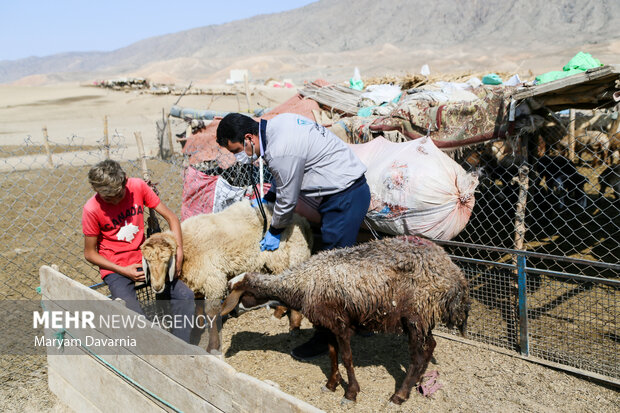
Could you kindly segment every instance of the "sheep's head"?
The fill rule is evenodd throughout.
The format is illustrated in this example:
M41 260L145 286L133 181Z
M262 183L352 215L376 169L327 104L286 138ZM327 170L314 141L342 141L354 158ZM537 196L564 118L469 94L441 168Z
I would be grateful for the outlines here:
M223 304L221 314L223 316L228 314L236 308L242 312L258 309L268 305L273 306L281 304L262 295L256 289L251 287L251 286L247 279L259 274L255 273L243 273L231 279L228 284L230 292Z
M143 259L143 269L145 273L147 282L150 280L151 285L155 293L160 293L164 290L167 276L170 281L174 280L177 244L173 235L166 233L157 233L148 238L141 247Z

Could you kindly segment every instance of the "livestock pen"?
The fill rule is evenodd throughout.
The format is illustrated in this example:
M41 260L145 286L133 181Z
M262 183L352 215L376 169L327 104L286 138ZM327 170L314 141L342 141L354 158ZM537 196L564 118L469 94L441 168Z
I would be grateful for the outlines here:
M614 385L620 384L618 356L619 274L620 205L618 197L611 189L602 194L599 179L614 159L594 164L600 152L587 149L574 155L577 173L587 180L579 185L583 192L571 193L555 180L536 171L539 157L527 158L542 146L533 143L545 124L528 134L467 149L454 154L461 164L472 169L490 165L498 169L482 175L474 211L467 227L456 239L442 243L470 280L473 302L469 323L469 344L570 371ZM0 299L7 301L38 301L39 268L43 265L57 264L61 273L86 286L100 284L98 272L82 258L83 243L80 229L81 207L91 193L86 177L89 166L109 156L120 161L130 176L142 176L141 161L130 151L128 138L116 134L110 143L87 147L73 138L61 141L51 138L46 144L29 140L22 146L0 148L0 202L4 210L0 220L3 241L0 253ZM43 355L6 351L0 358L2 369L0 380L5 391L17 391L27 383L46 381L46 361ZM186 160L176 153L165 158L157 157L148 159L149 172L163 199L179 216ZM263 327L254 315L251 323L240 325L249 332L236 332L240 336L263 337L260 342L274 348L289 345L288 334L278 332L270 341L255 330ZM365 355L381 364L384 351L395 342L371 337L367 343L384 349ZM559 156L563 137L555 134L546 141L545 155ZM474 159L492 151L492 145L507 149L504 156L484 165ZM226 336L233 356L240 351L264 351L239 342L234 336ZM444 329L439 335L450 340L462 340ZM397 362L390 358L390 371L398 371ZM248 363L258 364L259 360L249 355ZM289 384L279 384L289 393ZM310 396L305 401L320 403Z

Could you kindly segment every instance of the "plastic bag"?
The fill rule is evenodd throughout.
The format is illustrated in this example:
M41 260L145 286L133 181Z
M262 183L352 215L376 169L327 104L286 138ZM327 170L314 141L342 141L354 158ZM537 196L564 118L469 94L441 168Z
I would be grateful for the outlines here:
M427 137L403 143L394 143L380 137L368 143L349 146L367 167L366 177L371 191L371 204L366 217L369 225L375 230L394 235L422 235L432 238L446 240L452 239L465 227L471 215L475 202L474 193L478 180L476 176L468 173L452 159L435 146L431 139Z
M361 78L361 76L358 68L356 67L355 67L353 76L350 80L350 88L361 91L364 89L364 84Z
M502 84L502 80L500 76L494 73L489 73L491 74L484 75L482 79L482 83L486 85L498 85Z

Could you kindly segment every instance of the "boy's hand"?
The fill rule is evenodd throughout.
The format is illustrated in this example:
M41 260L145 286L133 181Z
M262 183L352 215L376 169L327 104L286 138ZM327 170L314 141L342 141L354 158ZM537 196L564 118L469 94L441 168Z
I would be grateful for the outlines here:
M131 279L132 281L137 282L144 282L145 280L145 274L141 263L135 263L137 264L132 264L126 267L125 268L125 272L123 275Z

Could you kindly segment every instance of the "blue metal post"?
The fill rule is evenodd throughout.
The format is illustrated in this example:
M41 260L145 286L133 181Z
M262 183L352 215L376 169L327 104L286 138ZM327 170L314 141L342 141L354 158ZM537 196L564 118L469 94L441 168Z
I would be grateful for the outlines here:
M525 356L529 356L529 344L528 329L527 308L526 283L526 259L525 255L518 254L517 257L518 285L518 291L519 319L520 341L520 353Z

